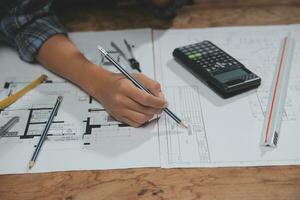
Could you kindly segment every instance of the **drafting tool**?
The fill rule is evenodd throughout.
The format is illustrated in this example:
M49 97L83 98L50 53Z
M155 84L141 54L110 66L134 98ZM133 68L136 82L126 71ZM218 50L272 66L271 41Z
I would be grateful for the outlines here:
M139 63L135 58L133 54L132 48L131 45L130 46L126 39L124 39L124 42L127 48L129 53L130 53L131 57L132 58L128 58L130 59L128 60L132 68L140 72L141 72L140 65Z
M111 42L111 45L116 51L117 52L128 62L131 67L132 69L133 67L131 65L130 59L128 58L127 57L123 51L113 42Z
M113 65L127 78L136 86L140 89L150 94L152 94L150 90L148 89L142 84L138 81L132 76L119 64L100 46L98 44L98 49ZM164 111L179 124L183 127L188 128L182 121L181 119L177 117L174 113L167 108L164 108L163 111Z
M63 99L62 95L57 98L57 100L48 120L46 124L42 134L38 143L31 159L29 163L29 169L31 169L34 165L41 148L44 142L51 125L53 121L53 120L57 113L60 105Z
M276 147L278 142L283 113L287 91L288 81L291 67L291 63L293 51L293 42L289 35L283 39L283 40L278 63L271 88L267 110L265 116L264 124L261 142L262 146Z
M111 46L123 57L128 61L128 59L124 52L113 42L111 42Z
M45 75L41 75L36 79L34 80L26 86L19 91L7 97L3 100L0 101L0 110L5 108L12 104L28 92L34 88L47 79L47 76Z
M14 116L16 117L11 118L6 124L1 127L0 128L0 138L6 135L11 128L17 123L18 123L20 119L18 116Z
M123 57L127 60L131 67L131 68L140 72L141 72L139 63L138 62L133 56L133 54L130 46L126 46L128 47L126 48L131 50L128 50L131 56L131 58L128 58L122 50L113 42L111 42L111 46ZM126 43L124 44L128 45L130 44Z

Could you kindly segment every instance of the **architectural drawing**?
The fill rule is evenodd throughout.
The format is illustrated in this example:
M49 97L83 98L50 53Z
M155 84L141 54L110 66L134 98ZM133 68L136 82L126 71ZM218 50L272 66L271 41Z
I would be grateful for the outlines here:
M27 94L18 101L7 108L3 111L0 111L0 121L3 122L14 116L19 116L20 120L19 124L0 140L0 143L6 141L5 138L10 138L7 141L15 142L19 140L30 139L41 135L43 129L49 117L55 102L55 98L59 95L64 95L66 99L71 99L78 105L82 105L89 100L84 93L69 83L65 82L54 82L50 80L43 83L37 88ZM75 121L68 119L64 112L59 112L54 121L52 127L49 132L48 137L49 140L76 140L80 139L80 125ZM25 86L27 82L8 82L3 86L10 91L8 93L12 93ZM65 103L65 107L69 107ZM15 137L15 141L11 139Z
M59 95L64 97L63 101L51 127L45 143L35 166L30 172L40 172L70 170L123 168L148 166L155 167L159 166L158 130L156 121L138 129L119 122L109 115L101 105L90 96L74 85L56 76L42 67L21 62L12 66L10 61L19 61L17 53L4 48L0 52L0 57L3 62L11 65L11 72L0 68L0 88L2 98L23 87L41 73L46 74L50 79L29 92L16 102L4 110L0 110L0 126L16 115L21 119L5 136L0 138L0 174L15 173L28 173L27 165L55 102ZM128 41L134 41L137 57L144 55L151 55L152 50L151 35L151 30L147 29L133 31L122 31L79 33L69 34L72 39L85 55L89 59L96 64L103 64L109 70L114 71L113 66L106 65L95 47L98 42L109 48L108 38L115 39L126 37ZM144 72L150 77L154 77L153 67L153 57L143 59L142 66L149 66ZM24 71L23 75L15 72Z
M284 130L279 141L279 148L262 156L259 141L264 114L269 96L269 92L282 38L295 27L268 27L224 28L154 31L155 49L155 54L158 78L170 100L170 107L179 112L179 116L186 116L176 108L184 108L188 105L194 105L191 113L196 112L197 114L187 118L187 123L195 121L200 115L203 129L198 133L206 139L201 142L197 139L189 140L189 133L172 129L172 120L159 121L161 166L169 168L176 167L202 167L225 166L247 166L268 165L300 162L300 151L291 147L291 142L297 146L296 142L289 140L288 138L299 138L295 130L299 122L300 96L296 89L300 74L296 66L300 63L299 57L293 60L293 69L289 84L288 93L283 119ZM175 48L209 39L239 60L252 71L262 77L262 84L259 88L226 100L222 99L213 92L201 81L194 76L173 59L172 52ZM188 91L193 91L196 98L192 98ZM180 101L179 105L172 107L174 101ZM199 159L198 155L205 155L203 160ZM299 52L299 48L294 51ZM198 151L200 146L202 150Z
M170 105L170 109L172 110L180 116L181 116L182 120L189 124L189 130L178 126L172 119L167 116L165 116L161 123L165 123L165 128L166 128L164 137L166 137L167 141L168 161L170 164L177 163L201 163L210 161L209 151L206 134L205 127L202 116L201 103L200 97L197 92L198 88L196 86L192 88L182 86L180 87L170 87L166 88L166 99L173 99Z
M0 174L47 172L58 171L116 169L142 167L208 167L286 165L300 164L299 138L300 110L300 79L299 56L294 57L284 116L283 128L277 148L263 155L259 143L262 124L274 67L276 63L281 40L290 30L299 35L300 25L286 26L201 29L154 31L150 29L77 33L71 33L70 38L89 60L98 65L103 65L106 69L116 72L114 67L105 62L96 48L97 43L109 50L113 50L110 45L110 40L120 45L125 37L134 47L134 53L141 65L143 73L159 82L169 103L169 108L188 124L188 130L178 127L173 120L164 114L159 118L139 128L133 128L117 121L107 113L100 103L77 87L37 65L31 65L20 61L16 52L6 48L0 48L0 61L11 68L0 68L0 99L21 88L40 74L46 74L50 79L28 93L15 103L0 112L0 126L16 115L21 119L4 137L0 138ZM172 58L172 51L177 47L206 39L212 41L235 57L260 76L263 81L259 88L226 100L222 99ZM52 108L60 94L64 99L51 127L47 138L34 168L30 172L26 167ZM122 63L126 64L122 57L113 51L113 56ZM296 45L295 54L300 55L300 46Z

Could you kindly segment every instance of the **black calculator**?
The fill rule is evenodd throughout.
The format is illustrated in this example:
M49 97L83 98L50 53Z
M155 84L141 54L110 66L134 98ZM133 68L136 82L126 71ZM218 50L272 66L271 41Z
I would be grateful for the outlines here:
M261 78L249 70L241 63L215 45L209 41L203 41L198 43L185 46L177 48L173 51L173 56L182 63L183 63L186 68L194 73L198 77L203 80L222 97L227 98L241 93L257 87L261 84Z

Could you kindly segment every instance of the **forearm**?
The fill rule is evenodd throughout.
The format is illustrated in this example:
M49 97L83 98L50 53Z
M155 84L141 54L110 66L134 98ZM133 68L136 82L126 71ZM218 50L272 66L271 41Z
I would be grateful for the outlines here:
M33 62L37 61L54 73L74 83L102 104L106 111L118 120L137 127L148 121L155 114L159 113L166 103L161 94L160 85L156 82L141 74L135 75L155 96L150 95L140 90L130 81L120 74L110 72L89 62L69 39L66 35L67 33L56 17L50 11L51 1L41 1L40 5L33 12L30 5L33 1L24 1L21 5L12 8L7 16L2 20L0 30L8 43L17 49L21 58L27 62Z
M37 56L37 60L45 67L51 71L69 80L77 85L89 93L93 94L96 87L95 83L96 78L98 83L105 79L105 76L109 76L109 72L89 62L82 54L77 48L66 36L62 35L55 35L47 40L43 45L39 51Z
M153 117L153 115L159 113L166 103L161 94L160 85L154 81L141 74L135 75L155 96L149 94L140 90L130 81L120 74L113 73L91 63L85 58L71 41L65 35L56 35L49 38L42 46L39 51L36 59L45 67L57 74L69 80L77 85L101 103L108 113L109 113L118 120L137 127L143 124Z

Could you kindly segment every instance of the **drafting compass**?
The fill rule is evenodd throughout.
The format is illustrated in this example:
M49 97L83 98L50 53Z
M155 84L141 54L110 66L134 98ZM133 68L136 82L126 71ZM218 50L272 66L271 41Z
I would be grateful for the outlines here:
M128 58L124 52L113 42L111 42L111 46L128 62L132 69L137 70L139 72L141 72L140 65L139 63L135 58L133 54L131 46L130 46L126 40L125 38L124 41L124 42L127 48L130 55L130 58Z

